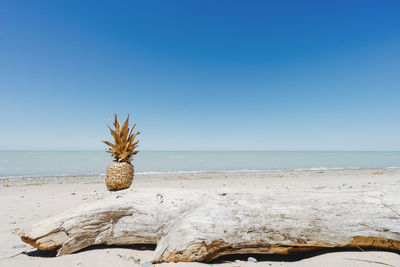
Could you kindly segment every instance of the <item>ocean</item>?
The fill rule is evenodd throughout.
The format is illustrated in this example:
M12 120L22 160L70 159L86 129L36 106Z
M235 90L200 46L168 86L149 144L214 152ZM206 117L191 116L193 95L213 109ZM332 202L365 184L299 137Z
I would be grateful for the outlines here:
M297 169L340 169L363 168L400 168L400 151L269 151L141 151L136 157L133 163L136 173L183 172L222 171L251 171ZM95 175L104 174L108 165L112 160L110 156L103 151L0 151L0 177L76 175Z

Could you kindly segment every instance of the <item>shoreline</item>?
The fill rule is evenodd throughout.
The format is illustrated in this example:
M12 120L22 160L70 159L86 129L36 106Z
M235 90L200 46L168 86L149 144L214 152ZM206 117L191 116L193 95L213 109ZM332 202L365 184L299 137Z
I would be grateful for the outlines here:
M148 176L153 175L157 176L168 175L201 174L241 173L257 173L261 174L276 173L283 172L281 173L294 172L318 172L322 171L324 172L347 171L383 171L400 170L400 167L394 166L388 167L334 167L330 168L324 167L299 168L279 169L267 169L263 170L251 169L229 170L209 170L187 171L157 171L135 172L135 176ZM92 178L105 177L105 173L94 173L92 174L66 174L32 175L16 175L0 176L0 185L3 180L18 179L29 179L34 180L36 179L41 180L45 179L70 178Z

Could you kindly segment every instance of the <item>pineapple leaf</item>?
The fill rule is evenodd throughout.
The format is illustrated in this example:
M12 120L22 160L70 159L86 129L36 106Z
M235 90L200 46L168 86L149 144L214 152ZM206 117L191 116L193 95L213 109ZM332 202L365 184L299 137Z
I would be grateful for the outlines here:
M134 123L134 124L129 131L128 136L129 136L128 140L131 136L132 132L136 125L136 123Z
M120 127L121 128L119 120L116 114L113 115L115 115L114 126L117 131L119 131Z
M115 119L113 123L115 129L111 129L109 125L106 126L109 128L110 132L114 139L114 143L106 141L101 141L110 147L105 151L111 154L115 161L120 162L128 162L131 160L131 156L135 155L140 151L134 150L138 145L139 140L135 141L136 136L141 133L138 131L133 134L133 130L137 124L135 124L129 129L129 114L122 127L118 118L115 113Z
M126 121L125 121L123 126L122 127L120 134L121 140L123 140L123 143L126 143L127 139L127 135L129 131L129 127L128 129L129 123L129 116L128 114Z
M139 142L139 140L129 145L128 149L132 151L137 145Z
M136 133L130 136L128 140L128 144L132 143L135 139L138 134L140 134L140 132L136 132Z
M110 131L110 132L114 138L115 141L115 145L119 145L121 142L120 138L117 133L113 130L111 129L109 125L107 125Z
M113 148L114 147L116 146L110 142L106 141L101 141L104 143Z
M124 161L130 156L130 152L128 151L124 151L126 152L122 153L120 157L122 161Z

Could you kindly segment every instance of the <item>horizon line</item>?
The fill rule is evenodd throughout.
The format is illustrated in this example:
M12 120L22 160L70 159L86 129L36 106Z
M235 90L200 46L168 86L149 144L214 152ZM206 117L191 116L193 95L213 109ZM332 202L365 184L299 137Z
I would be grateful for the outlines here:
M147 150L140 150L140 152L400 152L400 150L325 150L269 150L156 150L151 149ZM0 149L0 152L107 152L104 150L77 150L71 149L51 149L23 150L16 149L14 150L8 150L10 149L4 150Z

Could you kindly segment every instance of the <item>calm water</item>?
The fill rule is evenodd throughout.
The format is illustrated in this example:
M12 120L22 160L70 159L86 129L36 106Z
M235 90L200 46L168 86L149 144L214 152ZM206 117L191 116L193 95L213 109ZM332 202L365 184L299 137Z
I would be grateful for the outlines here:
M400 151L394 152L293 152L250 151L248 152L236 151L141 151L134 162L136 172L162 172L185 171L200 171L215 170L220 171L227 170L231 171L246 170L304 169L317 168L373 168L400 167ZM103 174L111 158L103 151L72 151L24 152L12 152L0 151L0 177L9 176L54 175L76 175Z

